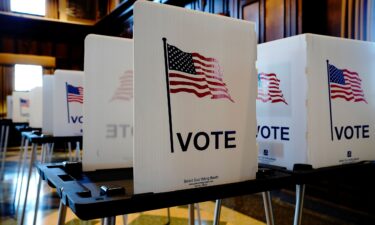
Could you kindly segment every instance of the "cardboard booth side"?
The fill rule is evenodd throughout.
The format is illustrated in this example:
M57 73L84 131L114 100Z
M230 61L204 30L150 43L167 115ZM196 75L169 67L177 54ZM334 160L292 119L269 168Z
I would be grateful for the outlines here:
M54 112L53 103L53 82L54 76L48 75L44 75L43 78L43 112L42 128L43 134L50 135L54 134L53 133L53 110Z
M372 62L375 57L375 43L309 34L307 35L308 71L308 82L309 86L308 105L308 122L309 136L308 140L309 156L309 163L316 167L322 167L375 159L375 152L373 146L375 145L374 132L375 117L374 116L375 103L373 100L375 96L375 64Z
M29 120L29 109L30 105L29 92L19 91L13 91L12 98L13 98L13 102L12 107L13 105L12 114L12 121L15 123L19 123L28 122Z
M80 71L56 70L54 75L53 98L53 136L81 136L83 132L82 131L83 115L82 111L83 97L83 77L84 73Z
M307 58L306 49L306 42L304 34L258 45L258 87L257 108L257 139L259 146L259 162L274 165L286 167L292 170L294 163L307 163L308 154L307 149L307 97L306 62Z
M42 87L36 87L30 90L30 111L29 126L35 128L40 128L42 127L43 111L43 105Z
M7 114L6 118L8 119L12 119L13 102L13 99L11 95L8 95L6 99L6 104Z
M85 122L83 125L85 132L83 139L84 148L83 157L83 167L84 171L130 167L132 167L133 157L133 41L128 39L103 36L99 35L87 35L85 42L85 54L84 103L84 114Z
M135 96L134 165L134 177L135 193L162 192L249 180L254 178L257 170L257 150L255 141L256 131L255 111L256 83L255 63L256 57L256 36L254 30L254 24L229 18L201 13L184 9L147 2L139 0L134 7ZM209 85L221 85L221 87L214 87ZM232 43L243 43L238 45Z

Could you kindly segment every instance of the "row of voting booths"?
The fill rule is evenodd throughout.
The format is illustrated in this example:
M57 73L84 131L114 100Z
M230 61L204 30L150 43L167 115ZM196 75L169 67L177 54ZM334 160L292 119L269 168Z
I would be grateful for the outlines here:
M83 80L83 71L77 71L56 70L54 75L43 75L43 87L36 87L27 92L13 92L12 96L8 96L7 102L8 110L8 118L15 124L26 124L20 128L22 138L17 171L15 182L15 191L13 199L13 203L15 208L15 216L19 224L27 224L31 221L26 221L26 209L28 202L28 196L35 194L29 192L36 189L30 187L30 182L32 175L32 168L35 162L43 163L51 161L55 144L63 145L69 149L69 161L73 161L80 160L80 144L82 137L82 118L83 90L82 86ZM34 224L36 223L41 185L41 176L37 186L37 195L35 203ZM3 150L2 165L2 175L5 161L6 145ZM75 159L72 155L71 146L72 143L76 145L76 152ZM39 148L41 150L40 156L37 156ZM31 145L31 150L28 146Z
M162 192L255 179L258 162L284 167L292 171L294 164L309 164L314 168L318 168L375 159L374 142L374 98L375 66L370 62L374 55L375 43L309 34L305 34L257 45L253 23L142 1L135 4L134 13L134 40L93 35L87 36L85 44L85 58L84 147L83 168L88 171L103 168L131 166L133 157L135 193ZM107 148L117 143L116 137L122 137L124 142L120 143L118 148ZM109 164L121 158L121 163Z
M82 86L83 80L83 71L78 71L56 70L54 76L48 75L43 75L43 87L36 87L28 91L14 91L11 96L7 96L7 118L12 120L13 123L28 123L28 126L34 128L42 128L44 134L56 136L71 136L82 135L82 116L83 90ZM77 91L81 93L76 94ZM72 103L79 103L77 104L70 104Z
M38 118L30 117L29 121L42 127L42 133L57 136L70 136L83 135L82 173L99 170L126 168L133 168L133 192L128 194L165 193L183 190L205 188L257 179L258 163L281 167L290 172L296 164L306 164L315 169L365 161L375 160L374 139L375 80L374 43L306 34L258 45L253 23L139 0L134 7L134 40L90 34L85 39L84 72L57 70L54 75L43 77L43 87L29 92L31 116L34 99L43 99L35 105ZM21 101L25 93L14 92L13 97L13 112L25 113ZM299 225L301 212L294 223ZM272 219L267 218L267 224L273 224Z

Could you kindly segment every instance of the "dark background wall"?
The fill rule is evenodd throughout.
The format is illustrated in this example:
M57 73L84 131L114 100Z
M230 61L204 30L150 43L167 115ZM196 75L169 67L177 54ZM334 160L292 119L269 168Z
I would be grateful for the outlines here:
M335 0L223 0L193 1L189 0L177 1L170 0L163 3L181 6L195 10L200 10L210 13L219 14L255 22L259 43L270 41L298 34L310 32L320 34L362 39L354 35L355 31L356 1ZM63 69L83 69L83 49L84 37L91 32L115 36L132 37L132 8L135 0L123 1L116 9L93 25L87 25L15 16L7 14L0 14L0 53L28 54L52 56L56 57L56 67ZM98 9L103 14L104 9ZM360 16L367 16L363 12Z

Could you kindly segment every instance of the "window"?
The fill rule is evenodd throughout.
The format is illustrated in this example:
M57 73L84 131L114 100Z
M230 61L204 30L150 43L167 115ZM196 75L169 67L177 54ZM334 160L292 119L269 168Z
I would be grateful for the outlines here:
M46 12L46 0L11 0L10 3L11 11L16 12L24 13L29 14L37 15L41 16L45 16Z
M33 88L37 86L42 86L42 66L34 65L30 65L16 64L15 67L15 91L28 91Z

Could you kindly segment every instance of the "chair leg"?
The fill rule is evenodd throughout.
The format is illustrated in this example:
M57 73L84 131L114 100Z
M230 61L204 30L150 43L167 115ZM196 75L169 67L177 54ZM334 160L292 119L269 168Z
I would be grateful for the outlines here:
M60 200L59 210L58 217L58 221L57 225L65 225L66 215L67 210L67 206L63 204L64 203Z
M197 210L197 214L198 224L201 225L202 224L201 220L201 216L200 211L199 203L195 203L197 204L194 204Z
M269 191L265 192L262 192L263 199L265 211L266 217L267 225L274 225L274 219L272 206L271 195Z
M194 207L194 204L190 204L188 205L189 213L189 225L194 225L195 223Z
M128 216L129 215L126 214L122 215L123 223L123 225L127 225L127 220Z
M23 156L24 154L22 162L20 162L21 164L21 175L20 188L18 194L17 192L18 199L17 197L17 202L15 216L17 219L20 206L22 193L23 186L24 174L26 166L27 158L28 154L28 150L29 140L27 140L26 138L25 143L24 149Z
M22 212L21 214L20 225L23 225L24 223L25 216L26 212L27 202L28 194L32 172L33 167L37 153L36 154L37 149L37 145L35 144L33 144L32 153L31 152L31 157L28 174L27 178L26 189L24 201Z
M5 159L6 158L7 148L9 133L9 126L6 126L5 129L5 134L2 142L0 148L2 148L2 156L1 163L0 176L0 180L3 180L4 178ZM2 136L4 135L2 134L1 134Z
M76 152L75 153L76 161L79 162L81 161L81 155L80 148L80 144L77 140L76 145Z
M39 208L40 192L42 184L42 178L39 174L38 178L37 193L35 201L35 207L34 212L33 225L36 225L38 210ZM45 163L47 155L48 147L49 144L47 143L48 144L43 144L42 146L41 159L41 163Z
M25 140L24 136L22 136L21 141L21 145L19 153L19 158L17 168L17 176L15 186L13 198L13 205L16 209L17 208L15 204L16 204L18 194L20 191L18 190L19 186L20 185L18 185L20 181L19 182L21 167L22 163L24 154L25 148L24 149ZM16 214L14 216L16 219Z
M167 217L168 219L166 225L169 225L171 222L170 209L168 206L167 211Z
M69 142L67 143L68 147L69 157L69 161L72 162L73 160L72 155L71 142Z
M0 154L1 160L3 157L4 152L3 148L3 144L5 137L4 138L5 134L5 129L6 125L2 125L1 127L0 136ZM2 160L1 161L1 163L0 168L1 166L0 173L0 180L3 180L1 179L2 175L2 171L3 165L5 162ZM5 160L5 157L4 158Z
M103 222L103 219L102 221L102 225L115 225L116 221L116 216L112 216L114 217L105 217Z
M304 201L305 185L306 184L297 184L296 187L296 202L294 220L294 225L300 225L302 220L302 214Z
M216 202L215 206L214 219L213 225L219 225L220 221L221 207L222 203L222 199L217 199Z

